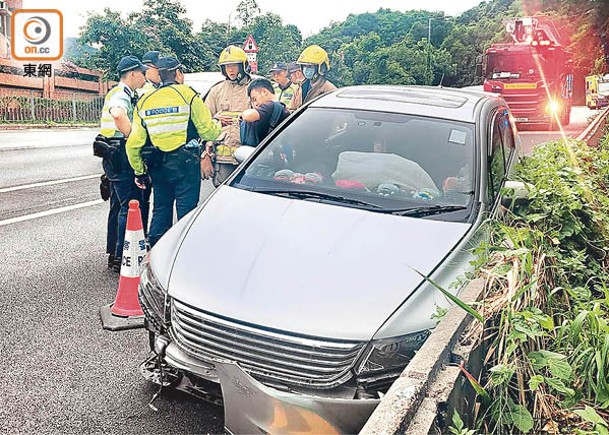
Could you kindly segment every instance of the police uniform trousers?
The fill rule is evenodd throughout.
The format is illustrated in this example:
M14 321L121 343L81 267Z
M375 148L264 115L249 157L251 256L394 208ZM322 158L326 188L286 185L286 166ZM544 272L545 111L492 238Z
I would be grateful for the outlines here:
M135 176L133 171L129 164L123 147L121 148L121 159L116 159L111 163L109 159L104 158L102 164L105 172L110 182L110 206L107 225L107 241L106 252L117 257L122 257L124 242L127 217L130 200L138 200L140 204L141 215L145 233L147 230L147 226L149 210L149 205L150 189L143 191L136 186L134 180Z
M152 217L148 239L151 247L169 230L173 223L173 209L175 205L178 220L180 219L197 206L199 198L201 182L200 173L200 158L198 148L188 149L183 146L172 152L162 152L159 164L149 168L149 172L152 179L153 193L153 204Z

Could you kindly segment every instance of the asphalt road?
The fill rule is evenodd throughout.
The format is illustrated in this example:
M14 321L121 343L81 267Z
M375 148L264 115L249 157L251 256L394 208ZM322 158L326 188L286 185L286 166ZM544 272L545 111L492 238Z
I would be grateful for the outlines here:
M147 406L156 389L139 375L138 366L148 353L147 334L142 330L111 332L102 329L98 309L113 301L116 295L118 275L107 270L105 251L105 222L108 205L98 201L100 161L91 155L91 131L59 131L0 132L0 233L2 260L0 271L0 305L2 309L0 352L3 370L0 374L0 433L115 433L120 434L223 433L223 410L179 392L164 393L155 403L158 413ZM49 143L48 137L65 137L64 143ZM28 187L34 183L58 181L62 183ZM70 210L64 208L84 203L92 205ZM31 219L32 212L42 214L61 211ZM26 145L26 149L15 149L21 140ZM86 176L93 177L84 179L66 180Z
M98 188L101 165L99 159L92 156L91 142L96 130L77 130L0 131L0 250L3 254L0 270L0 304L2 311L0 354L4 369L0 374L0 433L114 433L127 434L214 433L223 432L223 409L178 392L166 392L155 402L157 413L146 405L156 390L139 375L138 366L148 353L147 334L142 330L111 332L102 330L98 308L113 301L116 295L118 275L106 269L105 242L105 221L109 204L99 201ZM529 153L535 143L560 138L561 132L525 131L521 136L525 151ZM586 108L575 108L571 124L565 131L568 136L576 136L587 124L587 118L594 114ZM210 183L205 183L202 196L211 191Z
M562 131L554 131L538 130L539 126L519 126L519 133L521 141L523 154L527 155L531 153L535 145L548 141L560 139L563 135L567 138L574 138L580 133L589 125L589 121L601 112L597 110L591 110L584 106L577 106L572 108L570 124L562 129Z

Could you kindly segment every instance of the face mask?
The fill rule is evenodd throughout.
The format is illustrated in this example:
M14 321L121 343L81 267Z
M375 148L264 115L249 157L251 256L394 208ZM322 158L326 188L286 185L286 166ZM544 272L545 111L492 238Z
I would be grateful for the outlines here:
M303 76L304 74L305 78L311 80L315 74L315 68L313 67L306 66L302 68Z

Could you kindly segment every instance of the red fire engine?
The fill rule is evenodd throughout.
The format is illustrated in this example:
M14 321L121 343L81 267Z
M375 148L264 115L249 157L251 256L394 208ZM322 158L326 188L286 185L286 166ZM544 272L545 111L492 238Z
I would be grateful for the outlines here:
M484 90L488 92L500 93L506 101L517 124L543 124L551 129L557 128L559 123L563 125L569 125L573 87L573 78L570 55L560 41L560 37L553 23L544 17L523 17L504 21L507 31L515 42L507 43L493 44L487 49L480 66L484 79Z

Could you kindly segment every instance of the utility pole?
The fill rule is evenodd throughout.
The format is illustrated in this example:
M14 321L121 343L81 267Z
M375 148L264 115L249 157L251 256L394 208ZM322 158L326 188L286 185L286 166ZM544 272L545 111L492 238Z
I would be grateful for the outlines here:
M226 45L229 45L231 42L231 17L232 13L229 13L228 17L227 28L227 40Z
M431 23L433 18L429 16L428 21L428 37L427 42L428 60L427 77L428 85L431 85L433 81L433 72L431 60Z

